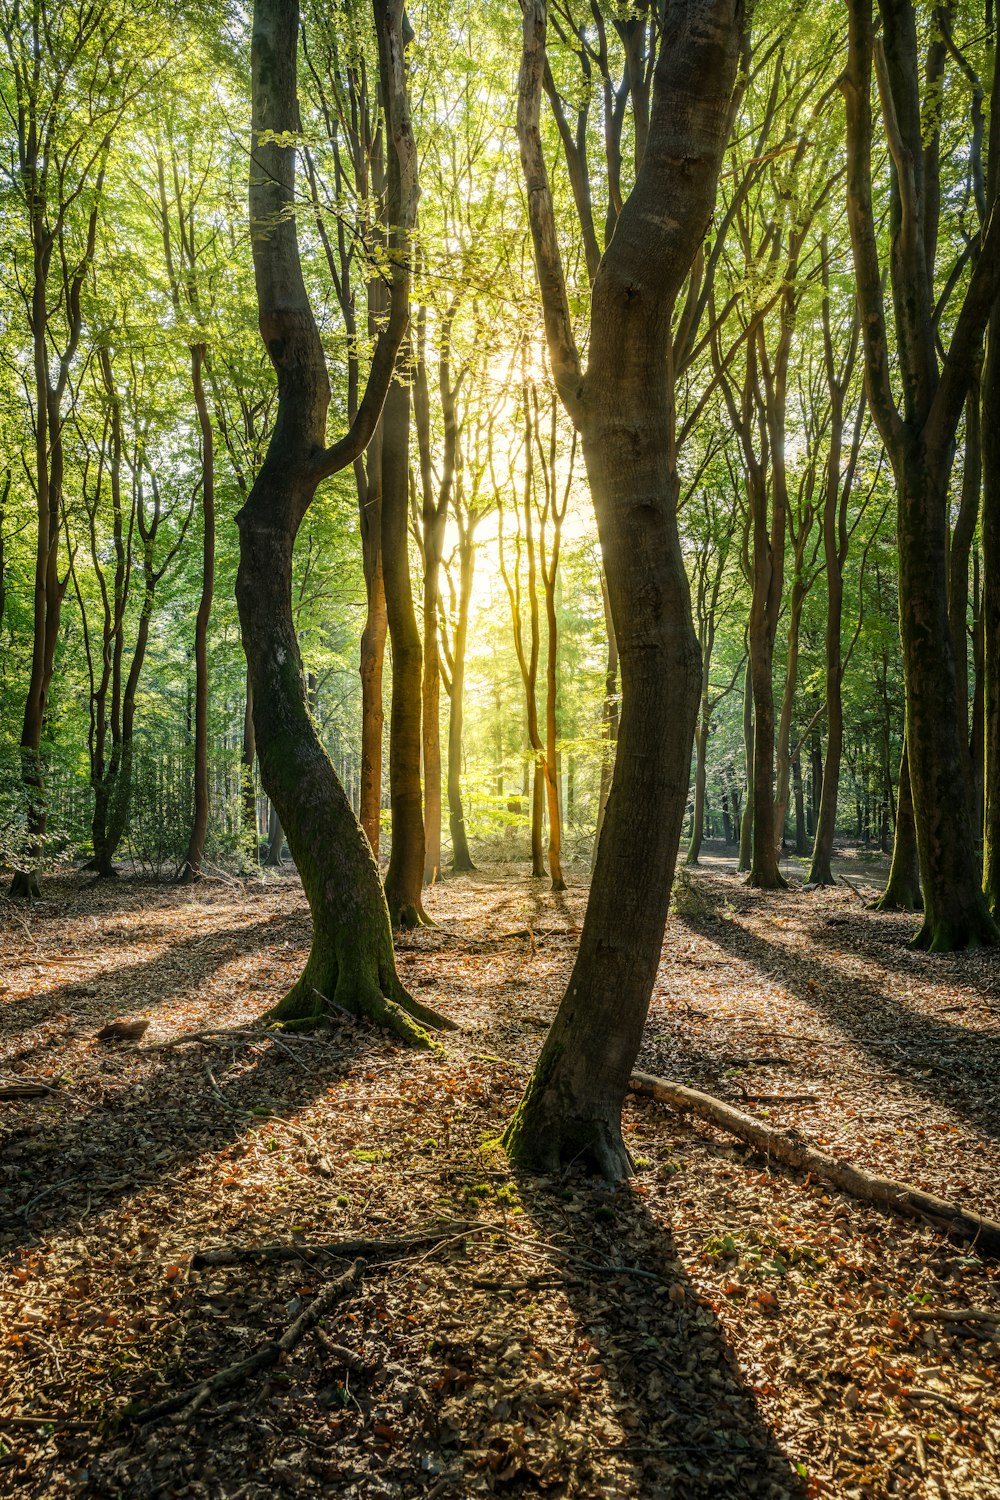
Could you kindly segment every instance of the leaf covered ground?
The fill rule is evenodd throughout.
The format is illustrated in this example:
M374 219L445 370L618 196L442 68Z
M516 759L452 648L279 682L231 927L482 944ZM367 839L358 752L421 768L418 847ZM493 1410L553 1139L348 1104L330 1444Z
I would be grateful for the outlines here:
M306 950L309 919L295 879L171 888L61 876L32 909L4 904L0 932L0 1086L34 1084L39 1093L1 1101L0 1492L23 1495L264 1497L334 1493L363 1500L480 1495L614 1497L914 1496L995 1500L1000 1491L999 1321L940 1322L933 1313L969 1307L1000 1313L996 1264L922 1226L887 1214L776 1167L714 1131L645 1101L629 1101L625 1125L639 1175L615 1193L577 1176L545 1181L512 1174L494 1142L516 1102L570 969L586 894L582 884L559 897L507 868L438 885L427 904L440 926L400 937L399 964L410 988L462 1024L441 1053L418 1055L343 1017L315 1037L261 1036L257 1020L296 976ZM870 913L854 889L767 895L714 871L681 882L639 1066L710 1092L850 1159L1000 1218L1000 957L932 957L907 950L913 920ZM195 1267L204 1248L393 1238L428 1229L440 1238L367 1259L361 1281L285 1359L179 1417L142 1426L133 1414L250 1354L286 1330L345 1263L329 1256ZM150 1021L141 1043L97 1042L95 1033L117 1017ZM157 1045L194 1030L216 1034L173 1049Z

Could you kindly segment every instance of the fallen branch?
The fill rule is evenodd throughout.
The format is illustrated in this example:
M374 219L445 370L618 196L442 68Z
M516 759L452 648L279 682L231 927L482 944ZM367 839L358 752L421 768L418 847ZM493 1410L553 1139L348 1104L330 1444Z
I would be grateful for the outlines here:
M308 1332L331 1310L333 1306L359 1282L364 1268L363 1262L359 1259L345 1272L327 1285L280 1337L265 1344L252 1355L215 1373L204 1380L139 1412L130 1414L138 1424L145 1425L177 1412L192 1416L216 1393L236 1386L257 1371L277 1364L284 1355L291 1352Z
M910 1309L911 1316L922 1321L951 1322L955 1323L970 1322L983 1322L1000 1326L1000 1311L974 1308L931 1308L921 1307Z
M633 1093L650 1097L683 1112L689 1112L746 1142L758 1151L790 1167L808 1172L856 1198L890 1209L906 1217L929 1221L949 1236L974 1241L978 1248L994 1256L1000 1255L1000 1224L909 1184L873 1175L849 1162L831 1156L805 1142L798 1134L779 1131L711 1096L648 1074L634 1073L628 1085Z
M459 1221L411 1235L392 1239L361 1239L303 1244L277 1243L243 1246L221 1245L194 1252L190 1265L195 1269L207 1266L246 1264L261 1261L307 1260L314 1255L323 1255L344 1259L359 1257L367 1260L387 1258L410 1249L434 1243L485 1227ZM503 1230L501 1225L487 1225L490 1229Z
M27 1081L12 1084L0 1085L0 1100L15 1100L42 1096L47 1093L61 1093L62 1091L56 1087L34 1080L25 1080Z

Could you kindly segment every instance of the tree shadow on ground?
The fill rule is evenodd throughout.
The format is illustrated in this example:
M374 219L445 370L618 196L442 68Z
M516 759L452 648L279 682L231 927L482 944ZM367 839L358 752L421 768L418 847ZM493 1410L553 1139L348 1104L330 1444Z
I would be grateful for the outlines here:
M526 1204L544 1240L558 1244L557 1258L566 1276L561 1285L583 1332L580 1354L585 1376L604 1383L608 1398L627 1437L591 1455L596 1475L608 1468L607 1494L653 1500L743 1500L796 1500L806 1494L803 1481L778 1443L738 1365L722 1325L691 1284L679 1259L670 1230L627 1188L620 1189L611 1206L606 1193L588 1184L574 1183L574 1213L552 1193L535 1192L525 1183ZM615 1265L629 1266L629 1272L614 1272Z
M871 939L856 931L849 939L843 922L812 932L825 955L819 959L810 946L800 951L779 942L768 942L722 912L723 898L704 883L699 883L698 894L704 910L687 911L675 921L775 981L804 1007L835 1028L882 1069L893 1073L915 1092L962 1115L984 1135L1000 1140L1000 1128L995 1103L1000 1087L1000 1042L997 1037L912 1008L893 996L885 986L851 971L837 976L834 950L851 945L852 956L864 958ZM917 968L910 963L899 974L900 984L918 977L930 983L944 978L935 956L922 956ZM888 975L893 971L886 959L886 935L880 934L871 956ZM766 894L745 892L742 901L758 906L772 898ZM770 1033L780 1041L781 1027Z
M52 1022L54 1018L72 1018L74 1025L102 1025L123 1015L147 1012L153 1007L176 1005L198 989L221 966L242 955L263 953L268 947L290 943L305 950L309 935L300 916L282 914L207 933L201 933L172 942L161 954L134 962L110 963L81 980L69 980L30 999L0 1003L0 1042ZM5 1068L37 1056L40 1050L57 1046L66 1033L51 1032L43 1041L4 1059Z
M364 1024L340 1017L312 1043L305 1038L231 1036L218 1045L143 1052L128 1047L102 1054L103 1070L68 1086L66 1099L53 1094L16 1106L0 1149L3 1179L0 1249L10 1252L74 1226L83 1234L98 1215L148 1189L174 1182L180 1172L206 1151L216 1152L265 1120L263 1112L286 1117L310 1106L344 1073L347 1061L380 1036ZM252 934L268 929L277 937L287 929L285 919L251 925L198 942L197 974L202 981L229 956L255 946ZM128 966L130 979L157 965L168 974L177 954L168 953L146 965ZM60 989L45 997L47 1009L57 1009L66 996ZM158 1001L163 1008L178 1000L178 992L164 992ZM196 983L186 961L183 974L190 985ZM195 1023L212 1025L210 1013ZM106 1001L99 1014L107 1020Z

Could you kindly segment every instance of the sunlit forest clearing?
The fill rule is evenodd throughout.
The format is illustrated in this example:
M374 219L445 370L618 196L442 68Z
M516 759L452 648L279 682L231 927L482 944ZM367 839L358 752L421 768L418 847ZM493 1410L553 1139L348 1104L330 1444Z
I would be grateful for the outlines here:
M523 0L520 5L291 0L0 0L0 1347L0 1492L44 1497L511 1496L994 1499L1000 1494L998 1052L1000 1001L1000 141L995 7L882 0L805 7L765 0Z

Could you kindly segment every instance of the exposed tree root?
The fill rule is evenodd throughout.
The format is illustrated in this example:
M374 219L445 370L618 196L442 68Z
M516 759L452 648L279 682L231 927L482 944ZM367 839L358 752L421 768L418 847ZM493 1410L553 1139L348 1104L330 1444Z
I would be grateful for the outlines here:
M302 1339L360 1280L365 1264L358 1258L347 1271L326 1286L279 1338L263 1345L252 1355L219 1371L200 1382L141 1411L128 1413L138 1424L145 1425L177 1412L191 1418L215 1394L238 1385L255 1372L279 1363L282 1356L292 1351Z
M332 1009L359 1019L366 1019L392 1033L408 1044L424 1048L436 1046L429 1032L458 1029L457 1024L413 998L402 984L391 965L369 971L359 963L347 966L319 963L312 955L301 977L289 993L263 1017L263 1021L291 1030L307 1030L322 1025Z
M811 1173L852 1196L921 1221L929 1221L947 1235L965 1241L974 1241L978 1250L1000 1257L1000 1224L909 1184L874 1175L809 1145L796 1134L774 1129L709 1095L644 1073L633 1073L629 1085L631 1091L696 1116L733 1135L769 1157L791 1167Z

